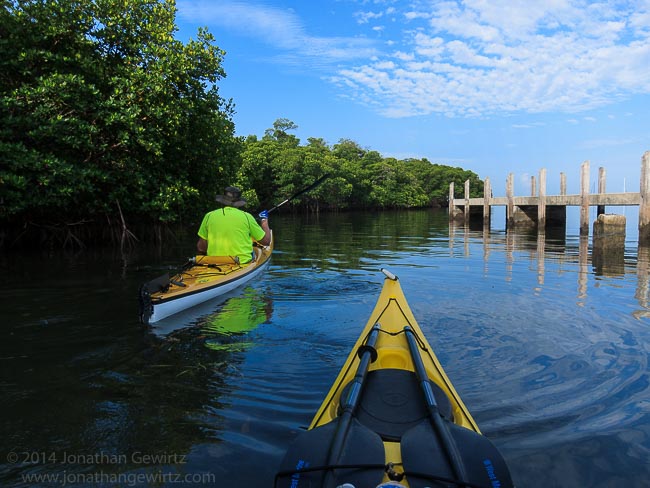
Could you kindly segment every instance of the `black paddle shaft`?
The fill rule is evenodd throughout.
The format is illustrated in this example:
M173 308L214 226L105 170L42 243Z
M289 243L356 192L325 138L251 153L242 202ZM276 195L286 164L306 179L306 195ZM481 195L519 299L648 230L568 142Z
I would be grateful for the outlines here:
M431 387L430 381L428 377L423 363L418 351L418 347L413 329L409 326L405 326L404 330L409 347L409 349L418 379L424 395L432 425L440 439L453 471L457 479L461 481L467 479L466 470L461 456L457 446L448 429L441 415Z
M361 350L360 361L354 378L342 408L342 412L339 418L335 436L331 444L328 459L328 465L335 465L342 452L353 416L355 410L359 402L363 386L367 375L368 367L374 358L373 351L379 334L380 324L375 324L372 329L365 344ZM326 482L323 486L327 486Z
M276 205L269 209L268 214L276 210L280 207L292 200L305 193L312 190L318 186L326 179L331 175L327 174L321 177L309 186L301 190L295 194Z

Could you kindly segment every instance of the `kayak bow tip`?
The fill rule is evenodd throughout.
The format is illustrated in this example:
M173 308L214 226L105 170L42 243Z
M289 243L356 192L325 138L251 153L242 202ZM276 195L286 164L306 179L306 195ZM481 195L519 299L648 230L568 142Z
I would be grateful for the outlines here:
M381 268L380 271L385 275L387 279L389 279L393 281L398 281L398 277L397 276L386 269L385 268Z

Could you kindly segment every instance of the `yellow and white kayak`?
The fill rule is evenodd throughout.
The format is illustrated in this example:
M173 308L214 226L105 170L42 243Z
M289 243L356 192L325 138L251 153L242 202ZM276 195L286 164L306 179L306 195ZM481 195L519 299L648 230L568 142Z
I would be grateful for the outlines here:
M259 276L268 267L273 249L273 238L268 246L254 246L254 259L249 263L241 265L235 257L225 256L198 256L191 258L179 273L170 278L169 273L142 285L140 289L140 321L146 324L154 323L172 315L220 296L233 290L249 282Z
M510 473L503 458L494 445L483 435L446 374L423 334L408 305L397 277L383 269L386 278L380 296L370 318L308 428L290 446L275 478L275 486L296 488L319 487L374 488L382 483L413 488L438 487L462 487L507 488L513 486Z

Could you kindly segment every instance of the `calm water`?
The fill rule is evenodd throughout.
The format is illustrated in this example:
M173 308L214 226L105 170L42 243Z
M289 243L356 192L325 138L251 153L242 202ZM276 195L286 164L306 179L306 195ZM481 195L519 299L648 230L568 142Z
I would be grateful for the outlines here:
M322 215L318 220L281 215L271 220L277 240L271 267L260 281L224 300L169 320L154 330L143 329L136 318L138 284L177 266L191 254L195 240L191 234L163 250L143 247L125 256L115 252L2 257L1 303L3 339L0 348L1 423L0 486L186 486L269 487L287 444L307 425L370 313L381 287L383 266L399 276L412 309L447 372L482 429L502 451L519 487L650 487L650 393L648 355L650 340L648 254L630 237L625 248L606 257L592 251L591 239L579 239L571 224L565 236L507 235L496 223L491 232L448 227L446 213L415 211L399 213ZM29 476L51 476L39 483Z

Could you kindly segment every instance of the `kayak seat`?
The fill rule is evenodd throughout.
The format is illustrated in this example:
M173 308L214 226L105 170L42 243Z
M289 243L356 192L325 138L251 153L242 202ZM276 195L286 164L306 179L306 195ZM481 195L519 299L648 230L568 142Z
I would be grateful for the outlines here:
M428 416L425 400L416 376L413 372L400 369L381 369L368 372L359 403L355 412L355 417L360 423L376 433L385 441L399 441L404 433L419 423ZM434 383L430 382L440 411L444 418L452 419L451 403L441 388ZM345 401L351 382L342 389L341 404Z
M448 483L436 482L425 476L417 476L413 473L453 479L454 475L443 449L429 419L425 419L405 433L400 444L404 470L407 474L408 483L411 488L442 487L449 487ZM443 420L447 425L449 431L457 446L467 474L465 481L477 486L508 488L513 488L513 482L503 457L489 439L480 434L468 429Z
M207 266L212 265L234 265L239 264L239 256L217 256L199 255L194 256L194 263L198 265L203 265Z
M327 466L329 449L335 436L338 423L336 419L326 424L301 433L291 444L280 466L280 470L276 477L275 487L320 487L325 486L324 482L327 471L321 470L299 472L303 469ZM332 488L348 482L357 487L374 487L381 483L384 473L385 456L383 443L380 437L353 418L337 465L358 466L360 468L352 468L329 470L333 475L326 486Z

